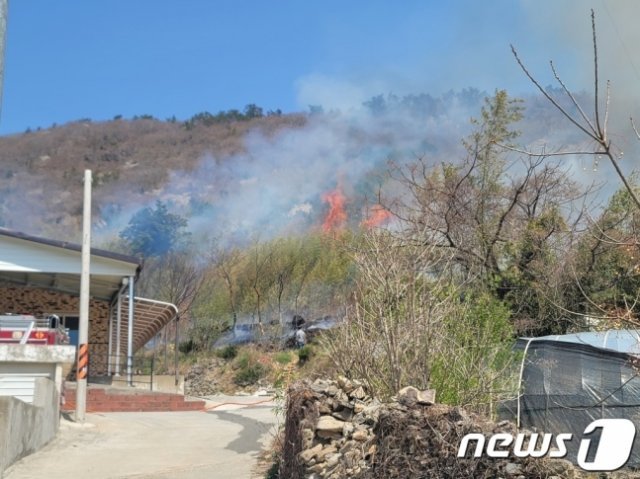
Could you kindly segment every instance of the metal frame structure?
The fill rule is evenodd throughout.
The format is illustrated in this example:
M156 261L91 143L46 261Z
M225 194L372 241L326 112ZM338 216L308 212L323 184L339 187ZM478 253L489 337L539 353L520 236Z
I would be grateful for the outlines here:
M112 305L109 326L109 353L108 374L120 376L123 372L122 362L126 364L127 383L131 386L133 373L132 368L133 354L151 339L168 324L179 316L179 310L174 304L147 298L133 296L134 302L130 301L132 290L131 286L132 282L128 281L119 292L117 297ZM124 323L122 319L123 313L128 314L128 320ZM126 350L126 356L122 355Z

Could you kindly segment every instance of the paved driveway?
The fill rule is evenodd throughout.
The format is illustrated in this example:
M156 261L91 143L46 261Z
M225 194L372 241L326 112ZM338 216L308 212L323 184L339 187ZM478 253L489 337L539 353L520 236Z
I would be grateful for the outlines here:
M240 398L220 397L208 402L209 409L205 412L92 413L87 415L87 422L82 426L64 419L57 437L43 449L17 462L6 471L4 479L30 479L44 477L51 479L68 479L72 477L99 479L230 479L255 477L254 471L258 453L274 435L276 420L273 403L265 402L265 398L247 397ZM230 403L253 403L245 406Z

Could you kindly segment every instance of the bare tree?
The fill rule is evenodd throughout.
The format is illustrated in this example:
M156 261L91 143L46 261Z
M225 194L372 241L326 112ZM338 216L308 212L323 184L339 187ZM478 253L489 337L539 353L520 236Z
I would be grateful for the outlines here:
M257 316L258 323L262 328L263 322L263 302L268 293L270 285L268 279L267 270L273 256L273 251L256 241L253 245L250 252L251 258L250 262L251 266L251 287L255 294L255 313Z
M551 61L550 66L554 77L564 94L564 102L570 106L564 106L562 100L553 96L529 71L513 46L511 48L518 65L541 94L595 147L572 151L561 150L551 153L547 152L537 153L506 146L512 150L540 157L576 155L587 155L597 158L604 157L608 159L621 183L628 201L627 208L622 214L612 215L611 204L605 208L599 219L590 218L590 229L580 241L579 251L575 252L574 264L566 271L573 285L563 285L568 290L574 289L577 297L572 305L558 306L565 314L590 320L595 319L609 327L630 324L635 327L638 323L636 310L640 299L637 287L632 294L628 294L629 285L637 283L634 256L640 255L640 237L633 219L640 211L640 199L632 176L625 174L620 165L623 152L614 142L608 130L610 113L610 84L607 80L604 98L601 92L599 69L599 58L596 28L595 12L591 10L592 47L593 51L593 105L590 115L567 87ZM631 263L632 269L613 271L603 265L611 265L613 256L626 254L625 262ZM631 127L636 138L640 141L640 134L632 118ZM604 262L600 260L605 257L609 259Z
M588 115L573 93L567 87L559 75L553 63L549 62L551 69L556 80L567 97L578 113L573 114L566 108L544 88L528 70L519 56L515 47L511 45L512 52L518 64L524 73L546 99L572 124L598 147L592 150L578 151L560 151L551 154L561 156L572 155L584 155L603 156L608 158L616 173L631 197L636 207L640 210L640 201L633 186L628 177L622 170L618 161L622 154L621 150L616 147L608 133L608 127L610 99L610 84L608 80L604 100L604 109L601 103L600 81L598 67L598 54L595 13L592 9L591 12L594 78L593 93L594 102L592 115ZM632 119L631 123L637 138L640 139L640 135ZM549 156L550 154L545 152L541 156Z
M170 251L165 255L147 263L147 270L141 281L140 288L141 293L174 304L178 308L179 314L172 324L166 325L161 333L163 345L165 368L168 364L168 344L170 339L177 340L178 336L179 320L184 318L191 319L191 308L201 288L203 280L203 273L201 267L195 262L193 253L189 251Z
M216 249L211 255L211 262L213 266L215 276L223 281L227 290L232 317L232 329L234 329L237 323L238 315L237 295L239 287L237 283L237 269L240 263L243 259L243 255L242 250L235 249Z
M511 333L507 310L503 307L501 319L487 308L476 309L461 299L461 289L450 281L446 272L453 260L453 252L433 245L427 247L403 240L387 231L369 231L350 245L350 251L359 273L352 306L348 308L344 324L331 334L321 339L330 357L341 372L347 376L363 379L379 397L388 398L408 384L423 389L435 384L442 387L438 392L442 401L488 410L501 391L504 368L508 365ZM504 361L497 360L499 354L503 354Z
M348 310L345 323L336 334L328 337L325 343L333 360L342 371L351 376L363 379L378 393L385 397L391 396L403 386L411 384L425 389L428 385L430 372L428 353L439 322L443 320L447 306L446 298L437 296L445 290L441 280L430 281L424 278L433 269L443 267L448 259L449 253L435 249L404 245L385 232L364 234L360 243L353 246L352 255L359 269L359 280L353 307Z
M548 296L553 287L548 281L550 266L560 268L565 255L563 249L574 241L576 233L585 221L580 204L590 190L580 187L570 176L569 171L556 160L524 154L515 155L503 146L518 136L510 124L520 118L519 105L507 97L505 92L497 92L494 98L487 100L475 132L465 141L467 155L462 161L431 165L423 157L408 167L393 167L392 175L408 194L402 200L388 206L400 220L400 236L417 245L449 251L451 255L448 274L457 282L466 282L471 289L489 291L500 300L508 300L514 309L512 317L520 333L557 332L557 314L549 308Z

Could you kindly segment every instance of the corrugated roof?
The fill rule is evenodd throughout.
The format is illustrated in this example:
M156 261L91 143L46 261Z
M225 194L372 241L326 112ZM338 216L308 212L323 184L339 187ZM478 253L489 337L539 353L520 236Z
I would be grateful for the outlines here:
M143 346L151 339L166 325L178 315L178 308L173 304L146 298L138 297L134 297L133 351L136 351ZM128 319L129 297L123 297L121 303L121 320L122 326L120 337L121 352L125 354L127 350L128 330ZM114 344L113 352L115 353L116 328L114 327L112 331Z

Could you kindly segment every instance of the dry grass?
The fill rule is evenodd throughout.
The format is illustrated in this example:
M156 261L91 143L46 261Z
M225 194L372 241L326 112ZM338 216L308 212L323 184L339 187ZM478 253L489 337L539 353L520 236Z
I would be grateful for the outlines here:
M109 205L111 209L123 210L132 204L143 204L155 199L154 192L168 180L170 171L192 171L206 154L224 158L243 151L243 138L248 131L257 130L270 137L285 129L299 127L305 123L304 115L286 115L215 124L207 127L199 125L187 131L181 122L174 123L155 120L118 120L103 122L74 122L65 125L33 132L0 137L0 220L7 227L35 234L49 235L61 239L78 239L80 228L83 171L88 168L94 172L94 213Z

